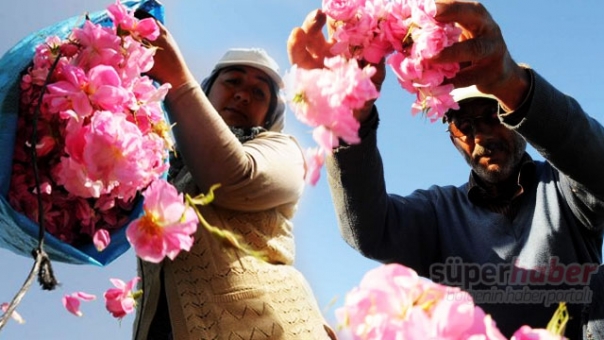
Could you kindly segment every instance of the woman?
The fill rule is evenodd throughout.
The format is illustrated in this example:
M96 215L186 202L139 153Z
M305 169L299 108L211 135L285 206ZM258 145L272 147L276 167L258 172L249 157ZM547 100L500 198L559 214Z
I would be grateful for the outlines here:
M159 47L150 76L162 83L168 82L173 86L166 98L166 104L176 141L178 158L183 165L172 164L171 178L178 189L193 196L207 191L214 184L221 183L212 204L198 208L206 220L212 225L232 232L243 237L245 245L266 255L267 261L228 249L202 227L198 228L191 252L182 252L174 261L168 260L155 264L138 261L144 295L138 306L134 332L134 339L335 339L333 331L326 325L312 292L302 275L292 265L294 258L294 244L291 219L303 190L305 165L302 152L293 137L283 134L284 106L278 95L282 83L277 64L261 49L231 49L219 60L210 76L200 86L190 72L172 36L161 26L162 34L156 43Z

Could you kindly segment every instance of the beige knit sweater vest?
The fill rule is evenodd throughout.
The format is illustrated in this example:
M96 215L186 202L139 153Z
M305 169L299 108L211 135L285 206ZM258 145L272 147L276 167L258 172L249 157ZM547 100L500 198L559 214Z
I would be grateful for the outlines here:
M256 250L264 251L268 258L268 262L232 249L227 248L200 226L195 236L195 243L190 252L183 252L173 261L168 259L159 264L143 262L139 269L142 280L143 298L137 311L134 329L136 339L147 339L149 328L157 307L160 291L160 272L163 267L165 285L174 340L199 339L298 339L302 340L323 339L335 339L333 332L327 325L320 311L310 287L300 272L293 267L294 247L291 219L296 205L282 206L259 212L240 212L209 205L199 209L210 224L229 230L243 237L246 244ZM190 176L185 168L176 179L180 191L195 192Z

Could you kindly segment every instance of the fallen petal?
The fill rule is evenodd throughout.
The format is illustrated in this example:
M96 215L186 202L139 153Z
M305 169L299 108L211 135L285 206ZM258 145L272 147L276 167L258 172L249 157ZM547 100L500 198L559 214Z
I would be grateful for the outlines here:
M104 229L100 229L95 232L95 233L93 237L93 242L96 248L99 252L103 251L109 244L111 240L110 235L108 231Z

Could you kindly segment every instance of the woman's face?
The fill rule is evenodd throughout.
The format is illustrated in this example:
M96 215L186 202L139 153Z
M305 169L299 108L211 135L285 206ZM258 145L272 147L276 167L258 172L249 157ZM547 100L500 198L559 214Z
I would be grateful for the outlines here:
M208 97L211 103L228 125L236 127L247 128L264 125L271 101L271 79L262 71L253 67L245 66L232 66L227 67L220 71L210 90Z

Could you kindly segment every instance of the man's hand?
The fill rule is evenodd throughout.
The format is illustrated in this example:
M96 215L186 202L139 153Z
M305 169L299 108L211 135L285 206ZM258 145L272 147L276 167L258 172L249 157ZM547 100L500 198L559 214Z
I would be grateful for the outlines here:
M442 51L431 60L438 62L457 62L463 67L450 82L456 87L463 87L475 85L483 92L495 95L508 110L516 109L526 96L530 85L529 75L512 58L508 50L499 27L484 6L477 2L470 2L451 0L436 0L437 8L436 20L443 22L455 22L463 29L460 41Z
M385 58L383 59L377 64L372 64L365 62L360 62L360 66L362 67L365 65L370 65L376 68L376 73L370 78L379 93L381 90L381 88L386 76ZM377 98L372 100L367 101L361 109L355 110L354 115L357 120L362 123L368 119L371 113L373 107Z
M301 26L293 29L288 39L287 46L290 63L304 69L312 69L324 67L324 60L333 56L330 50L334 43L331 39L326 39L322 31L327 22L329 32L333 32L333 22L329 22L327 17L321 10L314 10L308 14ZM383 60L378 64L372 64L377 70L372 79L373 83L379 91L385 78L385 63ZM356 119L361 122L365 121L371 112L375 99L367 102L363 108L355 111L354 114ZM368 64L361 60L358 64L362 67Z
M287 46L290 61L291 65L295 64L301 68L307 69L322 68L324 65L324 59L333 56L329 50L334 43L328 42L322 32L322 30L325 25L327 19L325 14L319 10L314 10L307 15L301 27L297 27L292 30L288 39Z

